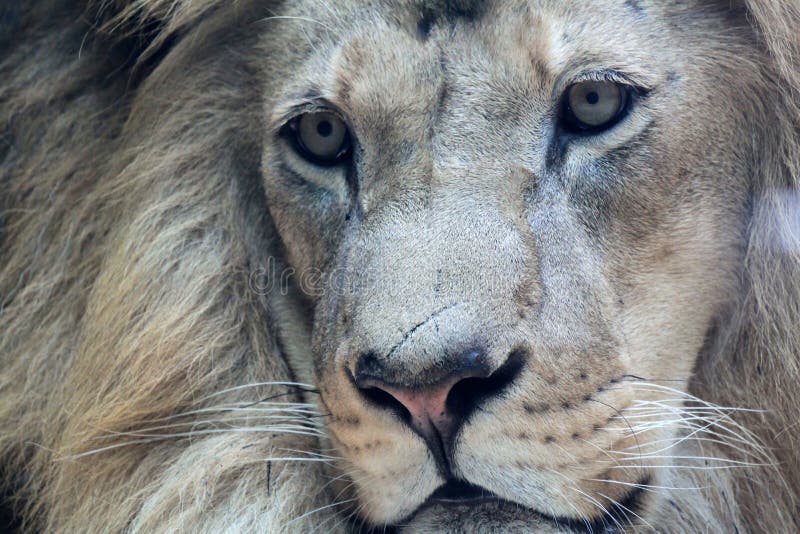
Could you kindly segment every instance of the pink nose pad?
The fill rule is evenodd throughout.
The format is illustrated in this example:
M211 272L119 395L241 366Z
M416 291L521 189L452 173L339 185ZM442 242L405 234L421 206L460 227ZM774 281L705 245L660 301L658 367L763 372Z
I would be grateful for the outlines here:
M477 349L452 354L445 361L427 368L403 369L403 362L379 357L372 352L362 354L353 371L353 380L357 388L372 407L392 410L433 448L440 449L454 439L461 425L468 420L471 413L486 399L496 395L518 375L524 363L525 351L513 350L499 367L494 368L489 364L484 352Z
M453 386L465 377L461 377L448 380L435 386L422 389L406 389L385 385L377 386L393 397L408 410L411 416L411 425L424 436L430 436L436 429L440 435L445 435L452 424L452 416L448 412L446 405L447 398Z

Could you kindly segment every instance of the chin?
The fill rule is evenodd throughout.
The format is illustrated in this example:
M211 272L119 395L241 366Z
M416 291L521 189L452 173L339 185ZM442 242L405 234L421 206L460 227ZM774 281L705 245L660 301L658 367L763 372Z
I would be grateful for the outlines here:
M605 512L598 519L574 518L550 516L515 502L498 497L485 489L468 483L452 481L441 486L432 494L409 516L392 524L364 526L362 532L370 534L386 532L399 533L446 533L489 532L534 532L543 534L556 533L592 534L599 533L611 534L635 531L644 521L640 515L648 503L647 494L643 488L647 486L647 480L637 485L618 505L614 510Z
M518 532L522 531L546 533L576 532L563 522L560 527L556 522L533 511L506 501L497 500L478 503L444 504L433 504L420 509L413 517L402 525L395 527L395 532L434 533L489 532Z

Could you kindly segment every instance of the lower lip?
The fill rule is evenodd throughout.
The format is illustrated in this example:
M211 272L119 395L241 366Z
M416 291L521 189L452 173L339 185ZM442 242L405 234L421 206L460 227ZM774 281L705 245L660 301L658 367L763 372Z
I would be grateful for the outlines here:
M436 498L429 501L429 505L453 506L462 505L470 505L486 503L510 503L510 501L506 501L493 496L478 496L480 497L462 498Z
M493 504L499 506L513 506L517 513L524 510L524 514L529 514L531 522L550 525L560 531L581 534L599 533L608 534L624 534L625 531L612 524L595 525L578 519L572 519L554 518L518 504L514 502L494 497L481 497L483 498L460 499L439 499L431 500L418 510L414 515L426 509L437 506L455 511L457 515L475 513L475 506L486 504ZM457 510L461 507L469 507L469 510Z
M573 532L601 532L608 533L625 531L617 528L612 524L604 523L594 528L592 524L580 519L555 518L526 507L515 502L500 498L490 493L485 493L481 495L458 497L439 496L433 495L424 505L420 507L414 515L426 508L433 506L440 506L444 508L456 508L462 506L474 506L482 504L494 504L498 506L513 505L517 510L524 509L530 514L557 527L566 527ZM637 508L636 502L639 498L642 490L632 491L626 501L629 508L633 509ZM649 482L649 478L645 478L641 484L646 486Z

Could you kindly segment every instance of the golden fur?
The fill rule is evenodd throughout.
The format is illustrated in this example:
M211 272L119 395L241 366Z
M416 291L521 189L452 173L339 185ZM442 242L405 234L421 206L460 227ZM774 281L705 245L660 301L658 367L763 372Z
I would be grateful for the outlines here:
M399 519L363 468L372 458L363 447L392 435L397 448L382 449L379 457L399 473L411 466L435 484L433 467L414 464L425 448L395 421L369 410L336 374L342 369L324 359L347 343L395 343L394 319L377 297L384 286L368 286L362 301L344 306L360 337L349 338L337 322L340 303L319 304L300 283L282 292L260 292L256 281L290 265L301 272L331 265L336 232L345 226L343 216L319 230L320 218L296 214L306 199L281 197L264 124L280 102L263 94L277 88L284 37L314 48L344 15L322 2L297 3L201 0L34 1L23 7L0 7L0 284L0 463L7 503L26 528L50 532L288 532L349 530L349 514L379 522ZM689 367L687 396L720 417L701 440L682 440L678 467L660 474L640 529L652 524L667 532L713 531L774 532L796 530L800 492L800 333L800 2L749 0L745 2L708 2L731 16L710 77L740 83L746 102L724 129L741 142L742 151L707 163L716 168L747 168L746 202L727 205L744 226L714 226L707 234L719 239L720 286L696 257L700 244L675 260L648 259L655 273L670 261L702 275L686 282L708 291L686 306L706 310L714 325L692 324L703 348L665 373ZM389 229L374 222L383 250L404 235L408 249L387 251L369 268L394 277L393 263L417 252L502 267L530 244L522 238L509 248L475 247L468 259L448 241L430 252L400 223ZM534 520L503 509L471 517L428 509L414 518L414 529L532 528ZM430 114L423 104L437 87L387 73L385 83L409 132L424 135L412 117ZM386 185L364 192L365 207L389 205L399 213L417 200L418 189L392 204L402 186ZM336 58L338 68L352 73L383 69L356 40ZM500 193L513 200L531 177L522 171ZM700 469L692 457L724 458L723 469ZM645 401L657 403L684 392L681 384L669 392L647 393ZM571 363L541 363L540 374L576 367ZM499 314L511 312L487 294L482 304ZM347 89L356 99L370 82L358 78ZM673 404L671 418L702 413ZM543 47L544 38L525 36L525 47ZM467 227L459 237L467 241L484 230ZM593 376L607 371L599 360L588 364ZM529 230L513 227L506 234L510 242ZM436 168L436 162L412 159L419 169ZM441 217L464 216L468 203ZM441 324L463 324L464 316L452 316ZM527 281L531 295L541 295L536 281ZM583 502L580 517L598 512ZM406 354L408 370L423 363ZM697 204L713 222L712 206ZM664 295L683 295L667 283ZM633 307L655 305L645 296ZM569 515L555 504L551 515ZM564 415L563 426L578 424ZM544 521L539 530L556 531Z

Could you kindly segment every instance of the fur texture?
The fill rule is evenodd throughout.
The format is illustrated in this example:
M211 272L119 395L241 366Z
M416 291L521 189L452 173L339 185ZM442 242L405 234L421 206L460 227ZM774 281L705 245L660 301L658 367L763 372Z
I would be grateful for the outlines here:
M649 474L648 500L630 518L632 530L774 532L799 529L800 431L797 420L800 365L800 2L786 1L606 2L588 17L583 2L286 2L195 0L35 1L0 9L0 459L7 500L27 529L51 532L261 532L334 531L409 521L413 531L535 528L542 532L564 531L541 514L576 520L593 520ZM583 46L602 51L604 43L575 31L583 16L620 37L619 25L631 24L630 41L668 27L682 42L617 60L616 68L646 65L642 78L656 78L666 56L683 72L656 81L677 87L662 102L689 102L686 108L654 104L651 114L684 122L679 135L665 126L614 159L591 169L620 187L589 191L585 180L571 189L570 209L552 212L562 184L516 150L541 132L513 128L521 115L542 125L545 97L557 81L559 23ZM495 359L522 345L528 356L517 388L464 430L460 476L523 499L525 506L414 510L441 481L423 443L395 418L364 401L344 374L364 352L391 353L397 381L423 379L441 353L440 340L456 343L475 332L487 332ZM275 131L291 104L307 97L310 86L349 111L363 148L356 218L348 182L289 161ZM585 483L586 426L614 416L615 406L635 408L616 421L627 446L654 436L675 444L661 460L651 446L640 469L612 471L615 483ZM370 274L350 296L310 287L333 272ZM592 383L592 396L620 374L635 376L597 403L575 406L569 396ZM513 455L519 450L567 473L549 478ZM592 202L613 195L623 217L603 219ZM592 151L570 153L573 179L590 158L611 150L595 146ZM441 314L435 329L412 327L452 300L467 303ZM290 279L283 291L263 291L289 268L317 277ZM530 489L534 474L549 487L576 488L589 498ZM438 268L452 284L432 295L427 284ZM528 419L535 402L571 408ZM541 31L515 33L522 13ZM620 337L641 351L617 357ZM529 107L508 104L524 87ZM735 106L711 97L714 82ZM651 425L640 430L635 409Z

